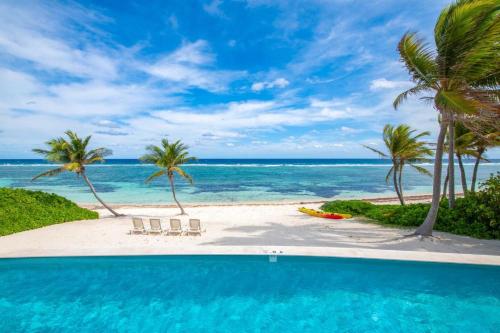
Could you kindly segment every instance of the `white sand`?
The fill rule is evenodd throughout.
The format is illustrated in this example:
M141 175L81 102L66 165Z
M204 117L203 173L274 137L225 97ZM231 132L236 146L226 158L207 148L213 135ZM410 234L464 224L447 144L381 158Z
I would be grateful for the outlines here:
M360 219L340 220L331 220L312 217L297 212L298 204L281 204L277 205L241 205L190 207L186 209L190 218L200 218L206 231L200 236L175 236L129 235L128 231L132 228L131 216L156 217L162 218L163 225L167 227L168 219L178 214L178 209L170 208L120 207L118 211L129 216L112 219L102 208L99 212L103 218L96 220L70 222L0 237L0 257L94 255L186 254L208 254L212 253L251 254L281 253L285 255L312 255L379 258L490 264L500 265L500 241L492 240L481 240L435 232L436 237L422 240L415 237L403 237L413 230L390 228L364 222ZM182 216L183 224L187 225L188 216ZM312 204L308 207L317 208L320 204Z

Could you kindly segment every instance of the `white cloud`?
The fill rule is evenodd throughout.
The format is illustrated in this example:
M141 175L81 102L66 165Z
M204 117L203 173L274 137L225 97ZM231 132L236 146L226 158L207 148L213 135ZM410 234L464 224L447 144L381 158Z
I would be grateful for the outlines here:
M186 43L172 53L167 55L152 65L145 65L142 69L146 72L161 79L183 86L190 87L195 87L215 92L226 90L229 84L234 80L241 77L244 73L240 71L233 71L215 70L213 66L215 62L215 56L211 53L207 41L199 40L193 43Z
M221 139L236 138L248 135L255 130L279 130L286 127L311 125L317 123L326 123L342 119L350 119L368 117L372 114L372 110L354 109L338 100L323 100L313 99L305 107L299 107L285 101L257 101L233 102L196 108L187 108L171 110L154 111L151 115L157 119L154 128L165 130L170 133L174 132L185 137L189 135L193 140L200 137ZM133 126L138 127L137 120L130 120ZM140 126L151 126L143 124Z
M264 82L257 82L252 84L251 89L254 91L259 91L263 90L266 86Z
M25 109L33 112L59 115L65 117L82 117L124 115L131 115L148 110L159 103L176 100L172 97L164 96L164 92L144 85L126 84L116 84L99 81L89 81L82 83L71 83L46 86L29 75L0 68L0 74L5 74L0 81L0 87L6 86L10 88L0 90L0 111L7 112L11 109Z
M244 137L247 136L243 134L238 132L232 131L216 131L212 132L208 132L201 134L202 139L215 140L235 139Z
M215 16L221 17L225 17L224 13L223 12L220 8L223 2L222 0L212 0L212 1L208 3L203 5L203 9L209 14Z
M0 3L0 20L2 24L0 31L0 53L29 61L43 70L55 70L79 77L109 79L116 78L119 64L115 57L108 55L114 51L107 48L106 52L93 46L84 33L72 31L76 38L66 39L68 32L63 26L74 24L89 28L90 22L104 19L93 12L77 7L72 8L54 5L49 8L45 7L40 3L33 3L29 5L35 8L31 10L16 5L14 2ZM77 40L78 44L72 45L67 40ZM58 25L62 29L57 29Z
M393 89L397 88L400 89L404 89L412 86L411 82L407 81L394 81L388 80L384 78L380 78L378 79L372 80L370 86L370 90L374 91L378 90L387 89Z
M352 133L353 131L357 131L355 129L345 126L343 126L339 129L343 132Z
M29 75L23 73L0 67L0 110L6 110L10 107L21 108L33 104L33 97L42 92L43 89L34 78Z
M289 85L289 81L283 78L279 78L275 80L271 83L274 86L281 88L283 88Z
M104 120L99 120L95 122L94 121L94 125L101 127L109 128L113 129L116 128L120 128L121 126L120 124L114 121L103 119Z
M253 83L251 87L252 90L257 92L262 90L265 89L271 89L275 87L279 88L283 88L289 85L290 82L284 78L280 77L272 81L268 81L258 82Z
M129 135L129 133L122 131L121 131L114 129L111 129L107 130L98 130L94 132L94 133L102 135L113 136L125 136Z

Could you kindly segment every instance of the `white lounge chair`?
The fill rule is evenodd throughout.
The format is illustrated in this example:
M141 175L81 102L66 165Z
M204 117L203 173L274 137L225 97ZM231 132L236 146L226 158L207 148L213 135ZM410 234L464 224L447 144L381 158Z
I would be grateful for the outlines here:
M201 229L201 224L199 219L189 219L189 227L186 234L191 235L189 234L198 235L202 236L201 235L202 230Z
M181 223L180 219L170 219L170 228L167 232L167 235L182 235L183 232Z
M133 229L128 233L133 234L145 234L146 232L143 222L142 218L138 218L134 217L132 219L133 225Z
M160 219L154 218L152 218L148 221L150 221L150 230L147 232L150 234L157 234L161 235L163 232L163 230L161 226L161 222Z

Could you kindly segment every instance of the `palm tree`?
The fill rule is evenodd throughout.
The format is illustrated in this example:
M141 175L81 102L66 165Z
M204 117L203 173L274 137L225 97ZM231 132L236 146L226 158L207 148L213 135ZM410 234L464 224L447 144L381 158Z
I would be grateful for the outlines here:
M486 134L474 133L476 137L475 136L474 144L475 154L476 160L474 165L471 183L471 192L475 192L475 187L477 179L477 175L479 166L481 160L485 160L483 156L487 149L487 148L500 146L500 132L496 131Z
M374 148L365 145L363 146L373 151L383 157L391 159L392 166L386 176L387 183L392 175L394 187L401 204L404 205L404 197L402 181L403 168L407 164L422 174L431 174L424 168L413 163L428 161L426 157L432 155L432 151L427 147L425 142L419 141L421 137L429 135L429 132L423 132L413 136L416 130L412 130L408 125L400 125L396 127L388 124L384 126L383 135L383 140L388 150L388 154Z
M397 96L393 104L396 110L409 96L432 92L433 96L424 98L433 102L441 117L440 129L437 140L433 178L433 191L431 207L425 220L414 234L427 236L432 235L432 230L436 220L440 197L443 147L447 128L449 137L449 174L450 206L454 206L454 127L455 119L465 114L478 115L485 113L498 112L498 83L500 79L500 64L498 60L500 29L497 0L459 0L444 9L437 20L434 31L436 52L432 51L415 33L406 33L397 46L401 59L416 85Z
M45 142L49 146L49 150L41 149L33 149L34 152L43 155L47 160L59 164L63 164L59 167L42 173L34 177L32 180L33 181L41 177L57 175L65 171L73 172L82 177L89 187L96 199L115 216L121 216L111 208L98 196L93 185L90 181L86 174L86 166L98 162L103 162L105 156L111 155L112 151L105 148L98 148L87 151L87 147L92 136L81 138L74 132L68 130L65 133L70 140L61 137Z
M477 152L473 148L475 137L473 132L467 128L461 123L457 123L455 127L455 155L456 155L460 171L462 187L465 196L468 190L467 182L464 165L463 164L463 157L468 156L477 157Z
M154 173L145 180L149 182L154 179L163 175L166 175L169 181L174 200L181 211L181 215L186 215L185 211L176 197L174 181L174 174L176 173L187 180L192 184L192 179L180 166L184 164L195 160L195 157L189 157L187 150L189 148L178 140L170 144L167 138L161 140L161 147L153 145L146 147L149 153L142 156L140 160L146 163L154 164L161 169Z

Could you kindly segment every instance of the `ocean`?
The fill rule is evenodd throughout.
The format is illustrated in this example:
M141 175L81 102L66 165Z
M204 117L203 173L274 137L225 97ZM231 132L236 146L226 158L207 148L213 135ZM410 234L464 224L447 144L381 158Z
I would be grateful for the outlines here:
M185 203L223 203L246 202L291 201L307 201L352 198L366 198L395 196L392 185L385 182L385 176L391 166L389 160L375 159L202 159L183 167L194 179L193 185L176 176L176 187L179 200ZM104 201L117 204L173 204L172 197L166 176L147 184L143 181L156 170L156 166L143 164L133 159L110 159L104 163L89 166L86 172ZM32 182L31 177L56 166L35 158L31 160L0 159L0 186L40 190L58 194L80 203L96 203L95 199L82 179L71 173L66 173ZM431 191L432 177L419 174L410 167L406 167L403 180L405 195L429 194ZM479 179L483 180L491 174L500 171L500 160L493 160L488 163L482 163L479 169ZM465 167L469 182L473 166L473 160L466 160ZM456 191L461 192L459 172L457 166ZM432 172L432 163L420 164Z

